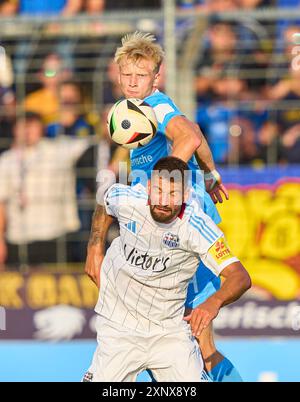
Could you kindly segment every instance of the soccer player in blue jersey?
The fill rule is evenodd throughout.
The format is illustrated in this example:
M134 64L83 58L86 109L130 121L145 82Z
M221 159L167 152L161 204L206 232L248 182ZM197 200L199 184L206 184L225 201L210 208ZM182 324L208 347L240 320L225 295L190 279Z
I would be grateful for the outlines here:
M154 109L159 125L155 136L148 145L131 151L130 159L132 171L142 171L147 173L149 177L156 162L164 156L171 155L179 158L188 163L189 168L193 173L193 185L206 213L218 224L221 219L213 203L223 202L223 195L228 200L228 194L221 182L221 178L215 167L210 149L199 127L185 117L169 97L157 89L159 80L159 70L163 59L164 53L160 45L155 43L154 35L136 32L125 36L122 40L122 46L117 49L114 59L119 66L119 84L125 98L136 98L143 99ZM241 381L239 374L230 361L216 350L213 338L212 325L205 328L198 340L207 372L213 381ZM98 206L94 214L85 270L94 282L99 286L99 271L104 255L103 239L99 233L103 233L103 227L107 224L101 220L100 206ZM219 279L213 276L202 263L199 268L194 279L189 287L186 305L187 309L201 308L201 304L220 287ZM204 185L200 169L204 171Z

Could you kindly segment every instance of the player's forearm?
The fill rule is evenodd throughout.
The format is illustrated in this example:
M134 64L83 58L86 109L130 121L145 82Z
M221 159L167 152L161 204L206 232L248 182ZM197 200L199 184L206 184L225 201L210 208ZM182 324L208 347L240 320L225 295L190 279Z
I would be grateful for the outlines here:
M106 213L105 207L101 205L97 205L97 206L94 212L89 240L88 245L88 249L93 248L97 248L99 251L104 253L107 234L108 230L111 225L113 221L113 217L112 217Z
M187 162L188 162L201 144L201 133L198 126L193 123L183 116L177 116L170 120L166 130L167 137L172 141L172 156L177 157Z
M201 170L202 170L206 173L215 170L215 165L211 151L209 146L205 138L201 132L202 137L202 141L200 146L196 149L195 155L196 159Z
M209 299L218 305L219 308L225 306L234 302L240 298L251 286L251 280L249 275L239 262L232 264L233 271L227 276L222 284L221 288L213 295ZM236 268L236 270L233 269Z
M191 141L191 139L189 135L182 135L182 137L177 139L173 142L173 147L171 156L173 156L179 158L187 163L191 158L195 150L196 145L197 147L198 141L196 137L194 141Z

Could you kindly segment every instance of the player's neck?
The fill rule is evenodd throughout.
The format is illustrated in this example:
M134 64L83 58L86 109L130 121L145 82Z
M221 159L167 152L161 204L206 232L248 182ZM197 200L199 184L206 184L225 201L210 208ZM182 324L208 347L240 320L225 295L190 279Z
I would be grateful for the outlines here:
M155 92L159 92L159 90L155 87L154 87L151 93L147 96L146 97L146 98L153 95Z

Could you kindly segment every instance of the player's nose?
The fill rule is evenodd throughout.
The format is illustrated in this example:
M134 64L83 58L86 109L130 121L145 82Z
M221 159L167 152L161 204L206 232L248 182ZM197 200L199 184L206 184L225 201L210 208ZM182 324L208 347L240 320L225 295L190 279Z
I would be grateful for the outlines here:
M132 86L136 86L137 84L137 77L134 75L130 76L130 78L129 85Z
M160 204L163 206L168 206L170 202L170 195L167 193L162 193L160 196Z

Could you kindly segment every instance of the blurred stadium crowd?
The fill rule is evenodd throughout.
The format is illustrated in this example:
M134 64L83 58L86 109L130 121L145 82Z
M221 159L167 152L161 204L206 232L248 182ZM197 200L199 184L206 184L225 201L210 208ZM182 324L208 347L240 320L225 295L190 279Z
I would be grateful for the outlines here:
M160 1L92 0L0 0L0 18L11 19L13 33L0 35L0 269L46 263L67 262L76 263L83 262L94 204L96 187L95 177L99 169L108 168L117 171L117 162L127 159L127 153L112 144L106 132L106 114L112 104L121 97L117 81L117 70L111 58L122 35L105 27L96 17L105 11L124 10L161 7ZM300 163L300 63L293 63L295 43L293 34L300 32L300 19L260 21L254 18L245 18L238 22L220 18L218 13L274 7L300 8L300 0L181 0L176 3L181 12L195 8L209 13L207 26L199 42L194 84L197 107L196 119L208 140L217 165L251 165ZM51 18L46 28L39 23L30 30L23 31L17 15L43 17L60 15L82 19L79 29L70 24L61 25ZM183 37L189 33L188 20L178 24L178 35ZM164 88L164 67L160 87Z

